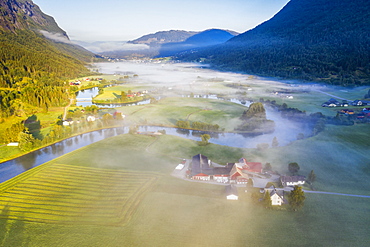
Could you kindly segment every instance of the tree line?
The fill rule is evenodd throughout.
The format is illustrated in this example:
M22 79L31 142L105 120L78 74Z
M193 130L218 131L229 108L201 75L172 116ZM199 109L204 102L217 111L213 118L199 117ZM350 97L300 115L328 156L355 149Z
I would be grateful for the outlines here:
M188 121L178 120L176 123L176 127L186 129L191 129L209 131L218 131L220 127L218 124L211 124L200 122L192 122Z

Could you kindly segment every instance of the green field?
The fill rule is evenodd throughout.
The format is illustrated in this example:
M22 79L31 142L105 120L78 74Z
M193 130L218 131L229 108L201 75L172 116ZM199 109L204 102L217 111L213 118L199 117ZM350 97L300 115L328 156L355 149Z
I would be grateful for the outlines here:
M368 215L370 198L307 194L304 208L298 212L283 210L267 210L251 201L250 194L244 192L245 188L240 188L240 201L226 201L224 186L189 182L172 177L170 173L182 158L189 158L198 153L205 154L217 163L234 162L242 156L254 161L270 162L276 171L287 172L287 162L296 161L301 165L301 174L306 175L313 168L317 176L316 189L323 191L370 195L369 168L367 146L370 134L361 132L363 126L333 127L315 137L297 142L287 147L271 148L265 151L226 147L212 144L204 147L197 146L196 142L168 135L153 137L127 134L109 138L73 152L23 174L1 185L1 218L0 222L2 246L292 246L366 246L370 239L367 229L370 222ZM333 146L330 150L323 147Z
M273 170L281 174L288 174L288 163L297 162L301 168L298 174L307 176L312 169L318 177L312 188L319 191L370 196L370 162L368 124L357 124L353 126L339 126L327 125L325 130L316 136L294 142L288 145L264 150L228 147L212 144L200 146L195 141L168 135L154 137L125 134L112 137L77 150L30 170L0 185L0 246L146 246L324 246L369 246L370 238L368 231L370 222L369 209L370 198L306 193L305 205L301 211L293 212L284 207L274 210L268 210L252 202L250 188L240 187L238 201L226 201L225 186L187 181L172 177L171 173L179 162L200 153L207 156L214 162L221 164L235 162L244 156L248 161L270 163ZM367 92L367 88L349 89L319 86L320 92L313 86L301 84L294 86L273 80L250 77L229 79L219 74L203 74L200 70L176 84L145 81L145 75L126 82L122 85L104 89L104 94L98 97L110 97L123 91L154 90L153 96L162 96L156 104L122 107L102 111L120 111L126 116L123 123L127 125L145 125L174 126L178 120L198 121L218 125L226 131L232 131L241 123L239 119L246 107L226 101L200 98L181 97L185 95L198 94L220 95L226 98L245 97L250 100L269 99L310 113L321 112L328 116L335 116L337 109L320 107L322 103L332 97L326 94L352 99L360 98ZM61 111L56 110L49 113L37 115L44 127L55 120ZM0 157L18 153L14 147L1 147ZM291 99L274 92L288 92L295 98ZM107 80L117 80L117 75L100 76ZM84 86L89 86L89 82L83 81Z
M32 171L31 174L23 174L16 179L17 182L11 181L3 184L0 199L0 210L2 213L1 217L8 219L18 219L20 215L23 220L42 223L94 225L125 225L133 214L137 205L145 192L153 183L157 179L156 175L147 172L111 171L106 169L90 168L81 168L74 166L58 164L46 165L36 171Z
M155 104L118 108L122 113L126 115L125 121L129 124L146 124L162 126L176 126L176 122L179 120L197 121L212 124L218 124L221 129L225 128L225 131L233 131L241 122L240 118L246 108L244 106L229 102L220 100L216 100L193 98L185 98L169 97L161 100Z

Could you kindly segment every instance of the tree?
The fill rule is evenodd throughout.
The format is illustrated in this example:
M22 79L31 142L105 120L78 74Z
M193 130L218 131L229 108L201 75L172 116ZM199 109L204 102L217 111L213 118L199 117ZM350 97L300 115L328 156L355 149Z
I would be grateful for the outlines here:
M276 136L275 136L272 141L272 142L271 146L274 147L278 147L279 145L278 141Z
M20 132L18 136L19 140L19 149L21 149L23 151L29 151L33 149L35 145L35 141L36 141L34 137L30 133L26 132Z
M312 169L310 173L308 176L308 180L310 183L311 185L316 179L316 175Z
M291 174L296 175L300 169L300 165L299 167L298 163L294 162L290 163L289 162L288 168L290 173L293 173Z
M305 199L304 193L301 187L296 185L293 190L292 190L288 196L288 200L291 208L295 211L296 211L303 207Z
M121 102L123 102L127 101L127 94L123 91L121 91Z
M210 143L208 142L210 138L211 138L209 134L204 134L200 136L202 140L202 141L199 142L199 145L204 146Z
M264 169L266 171L271 171L272 169L272 167L270 163L266 163Z
M248 110L243 112L242 119L249 119L253 117L264 119L266 119L266 112L264 107L262 103L260 102L255 102L257 103L253 103L249 106Z
M102 116L102 120L105 125L107 125L113 120L113 116L111 114L107 113Z
M270 209L272 207L272 203L270 193L267 189L267 191L265 193L264 197L262 202L263 202L264 207Z

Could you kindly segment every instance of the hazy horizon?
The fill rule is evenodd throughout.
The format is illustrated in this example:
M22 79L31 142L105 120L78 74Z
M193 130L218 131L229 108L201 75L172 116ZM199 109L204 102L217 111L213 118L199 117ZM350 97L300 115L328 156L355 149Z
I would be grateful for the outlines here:
M253 0L247 2L240 0L232 0L227 2L218 0L191 1L175 1L163 0L154 2L146 0L140 0L133 2L108 0L103 2L95 0L84 0L74 1L70 0L60 1L34 0L34 3L38 5L43 12L53 17L61 28L66 31L71 40L90 42L97 41L126 41L133 40L147 34L154 33L160 31L176 30L195 31L202 31L213 28L230 30L242 33L254 27L271 18L284 7L289 0L267 0L265 1Z

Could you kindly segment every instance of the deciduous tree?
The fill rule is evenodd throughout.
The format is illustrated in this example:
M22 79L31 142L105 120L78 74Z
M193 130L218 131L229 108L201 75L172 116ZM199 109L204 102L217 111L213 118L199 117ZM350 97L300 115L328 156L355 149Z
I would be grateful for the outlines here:
M288 168L290 173L293 173L291 174L296 175L300 169L300 165L299 167L298 163L294 162L290 163L289 162Z

